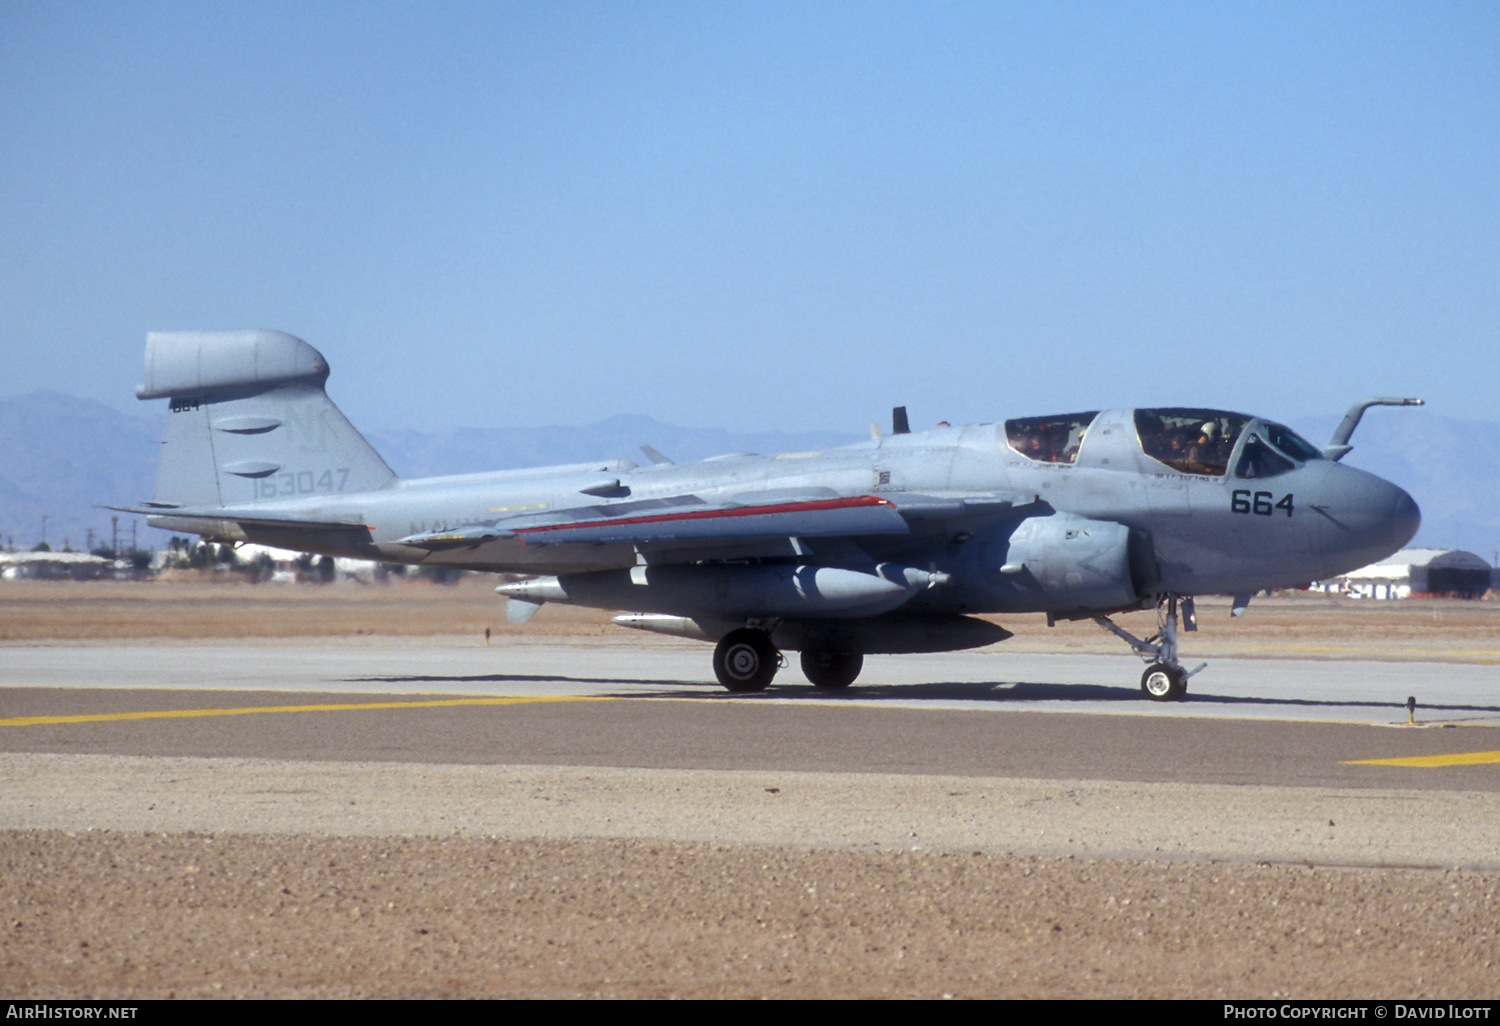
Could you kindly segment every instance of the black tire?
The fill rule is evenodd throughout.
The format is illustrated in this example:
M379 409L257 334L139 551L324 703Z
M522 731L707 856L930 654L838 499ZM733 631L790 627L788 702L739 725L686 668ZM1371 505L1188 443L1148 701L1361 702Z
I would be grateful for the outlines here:
M802 652L800 657L801 667L808 680L816 687L827 690L843 689L852 684L862 670L863 656L857 652L839 652L817 649L810 649Z
M1186 693L1186 675L1180 667L1157 663L1147 668L1141 679L1141 688L1144 694L1153 701L1180 701Z
M747 628L742 628L730 632L721 639L714 652L713 665L716 678L729 691L739 693L765 690L779 667L779 655L765 632Z

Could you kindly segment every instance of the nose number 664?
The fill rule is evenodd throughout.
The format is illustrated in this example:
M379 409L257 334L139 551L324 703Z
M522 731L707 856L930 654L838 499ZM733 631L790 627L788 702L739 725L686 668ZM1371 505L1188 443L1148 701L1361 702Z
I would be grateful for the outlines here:
M1292 493L1285 494L1279 501L1273 501L1275 493L1262 491L1252 492L1246 489L1232 491L1231 512L1238 514L1250 514L1264 516L1273 516L1276 510L1284 510L1287 517L1292 517L1294 510L1294 499Z

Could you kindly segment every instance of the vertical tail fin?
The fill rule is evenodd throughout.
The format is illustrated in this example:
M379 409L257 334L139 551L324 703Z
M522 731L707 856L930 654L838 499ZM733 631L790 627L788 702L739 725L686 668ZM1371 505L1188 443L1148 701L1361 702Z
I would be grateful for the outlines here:
M327 361L312 346L290 335L273 331L229 332L150 332L145 357L145 383L136 390L140 400L170 398L170 409L152 504L163 508L237 505L380 489L395 480L394 473L323 391L329 372Z

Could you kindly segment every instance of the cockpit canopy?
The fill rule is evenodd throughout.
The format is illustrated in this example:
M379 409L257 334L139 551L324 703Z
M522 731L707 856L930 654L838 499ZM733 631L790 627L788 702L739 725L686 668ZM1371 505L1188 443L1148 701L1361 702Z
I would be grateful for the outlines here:
M1291 471L1306 461L1324 458L1320 450L1283 425L1228 411L1190 408L1137 409L1132 413L1141 451L1152 460L1184 474L1224 477L1232 468L1237 479L1267 478ZM1007 445L1022 457L1041 463L1071 465L1077 461L1088 431L1100 412L1088 412L1008 420L1004 423Z
M1008 445L1016 452L1037 462L1071 464L1075 462L1088 427L1098 415L1098 411L1082 413L1009 420L1005 424Z
M1285 426L1265 421L1256 422L1245 443L1236 466L1236 476L1242 478L1263 478L1275 476L1295 468L1296 464L1325 458L1320 450Z
M1222 476L1226 473L1234 446L1250 418L1240 414L1205 409L1164 408L1136 410L1134 416L1137 433L1144 453L1153 459L1183 473Z
M1272 477L1292 470L1305 461L1324 458L1318 449L1285 426L1232 412L1189 408L1136 409L1134 419L1142 450L1147 456L1182 473L1224 477L1234 460L1235 477L1250 479Z

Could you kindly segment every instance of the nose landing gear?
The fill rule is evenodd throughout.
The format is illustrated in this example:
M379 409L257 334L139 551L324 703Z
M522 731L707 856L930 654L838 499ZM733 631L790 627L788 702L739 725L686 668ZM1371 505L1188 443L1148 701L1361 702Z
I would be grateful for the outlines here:
M1180 701L1186 694L1187 680L1205 667L1206 663L1187 671L1178 660L1177 638L1179 610L1185 631L1196 631L1196 620L1193 599L1170 594L1161 596L1157 606L1159 630L1152 638L1143 641L1118 626L1106 616L1093 617L1095 623L1126 641L1137 655L1150 664L1142 675L1141 688L1145 696L1155 701Z

